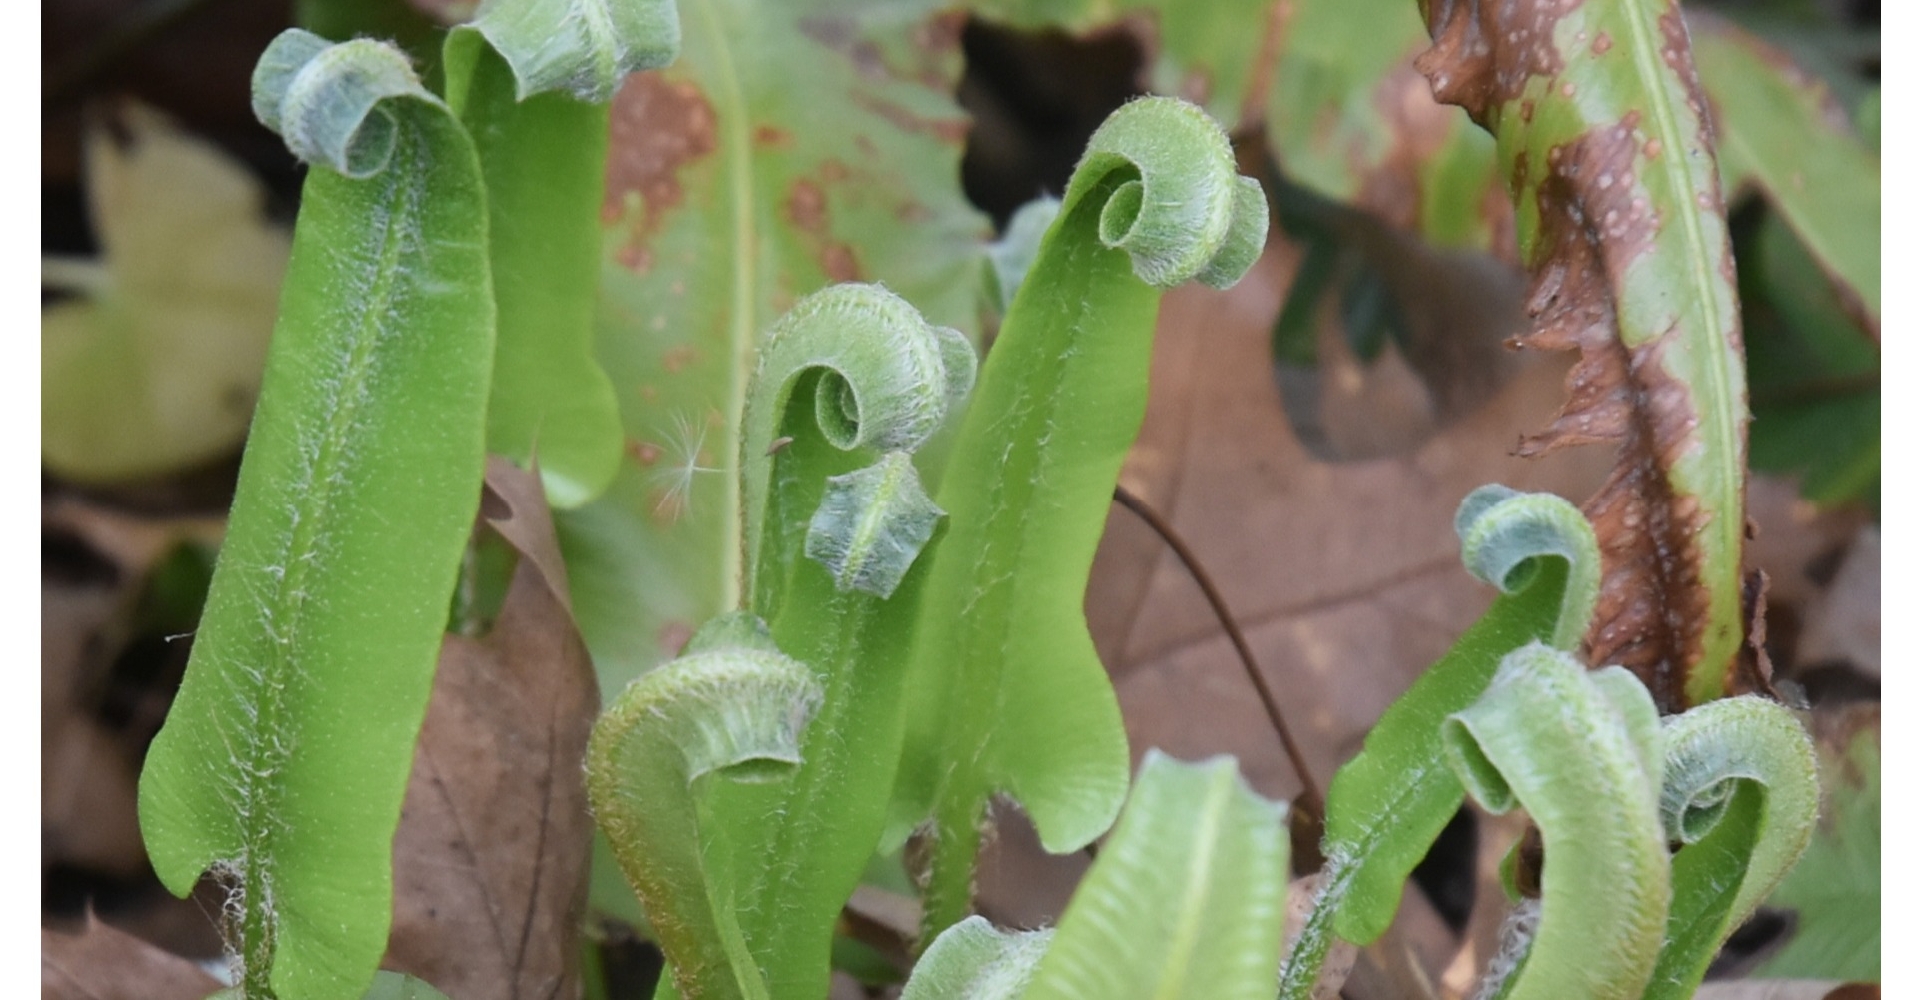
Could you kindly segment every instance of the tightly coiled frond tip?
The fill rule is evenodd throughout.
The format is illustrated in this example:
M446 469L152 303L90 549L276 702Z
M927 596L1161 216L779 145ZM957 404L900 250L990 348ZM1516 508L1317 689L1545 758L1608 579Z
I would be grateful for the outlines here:
M1524 493L1495 483L1473 490L1461 503L1455 515L1455 528L1461 540L1463 563L1473 575L1511 595L1525 588L1537 573L1538 561L1544 557L1557 557L1567 562L1568 574L1563 599L1552 637L1552 645L1565 651L1576 648L1591 618L1598 595L1601 561L1598 544L1591 524L1568 500L1548 493Z
M1228 288L1246 274L1263 249L1268 227L1267 201L1257 181L1237 175L1232 149L1223 130L1201 108L1174 97L1145 97L1116 110L1095 133L1070 182L1066 201L1070 205L1098 189L1105 189L1097 226L1098 239L1107 247L1127 251L1136 275L1155 287L1169 288L1194 278L1216 288Z

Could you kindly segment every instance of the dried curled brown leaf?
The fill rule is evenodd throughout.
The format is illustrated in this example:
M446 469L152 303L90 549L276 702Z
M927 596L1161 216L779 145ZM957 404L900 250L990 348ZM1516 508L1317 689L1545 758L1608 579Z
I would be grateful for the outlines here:
M395 916L386 965L426 980L459 1000L517 999L579 996L579 936L585 907L591 836L583 779L585 745L598 708L597 686L588 655L573 621L563 567L538 478L495 457L488 467L481 519L521 554L501 610L490 633L481 639L446 637L395 845Z

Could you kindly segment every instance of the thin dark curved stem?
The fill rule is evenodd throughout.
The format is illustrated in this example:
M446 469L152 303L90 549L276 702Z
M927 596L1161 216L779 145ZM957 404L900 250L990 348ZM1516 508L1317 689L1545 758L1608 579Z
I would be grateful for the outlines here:
M1305 815L1316 830L1324 826L1324 800L1305 761L1304 755L1290 732L1276 698L1258 667L1247 641L1228 609L1222 596L1196 556L1170 524L1140 498L1116 483L1114 500L1135 514L1167 544L1200 588L1238 655L1247 676L1256 690L1268 718L1303 788L1294 803L1296 810Z

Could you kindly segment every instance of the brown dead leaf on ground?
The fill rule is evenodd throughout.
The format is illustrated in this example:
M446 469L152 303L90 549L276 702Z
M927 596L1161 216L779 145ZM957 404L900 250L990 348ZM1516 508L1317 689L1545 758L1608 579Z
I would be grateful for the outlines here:
M215 538L219 524L209 520L141 517L69 498L50 501L42 514L43 568L41 599L41 868L65 865L126 879L146 873L146 857L135 813L135 790L144 741L157 727L165 706L135 693L113 690L113 663L134 638L135 610L155 564L186 540ZM132 702L108 708L113 700Z
M1878 526L1866 525L1852 539L1834 572L1831 585L1808 609L1798 655L1803 664L1840 663L1877 682L1881 674L1881 567L1880 534Z
M481 640L449 635L445 641L395 845L395 918L385 966L425 979L459 1000L573 997L579 995L579 933L585 907L591 828L584 789L583 762L587 738L600 705L591 662L573 621L563 568L538 478L495 457L489 465L481 517L522 556L493 629Z
M1121 480L1174 524L1221 589L1305 751L1317 785L1323 790L1335 767L1353 754L1378 714L1479 615L1493 594L1461 569L1451 518L1461 497L1484 482L1577 495L1598 481L1607 459L1573 453L1527 462L1508 454L1521 433L1558 405L1562 364L1534 359L1486 402L1404 455L1343 463L1317 462L1298 442L1286 421L1274 382L1268 336L1288 283L1292 252L1276 244L1244 282L1226 293L1191 286L1170 292L1162 307L1146 422ZM1213 614L1183 567L1128 512L1115 510L1096 562L1086 604L1096 642L1115 680L1136 754L1154 745L1187 759L1230 751L1262 794L1291 797L1300 789ZM1458 337L1499 340L1512 328L1453 330Z
M194 963L116 929L89 915L82 933L72 935L42 929L42 1000L201 1000L223 985Z

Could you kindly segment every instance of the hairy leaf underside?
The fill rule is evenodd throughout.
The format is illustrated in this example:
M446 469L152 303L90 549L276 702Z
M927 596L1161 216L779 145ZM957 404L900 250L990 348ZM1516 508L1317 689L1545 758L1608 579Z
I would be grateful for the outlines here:
M1525 6L1436 0L1423 4L1435 46L1417 60L1441 100L1459 105L1496 137L1515 203L1522 249L1533 276L1528 302L1531 325L1519 345L1581 351L1568 380L1569 399L1551 427L1522 441L1519 453L1532 456L1573 444L1612 443L1620 450L1612 473L1583 509L1595 525L1605 564L1600 602L1584 643L1590 664L1624 664L1644 679L1664 713L1725 693L1745 639L1740 578L1747 417L1741 339L1731 256L1707 113L1678 5L1666 0L1553 0Z

